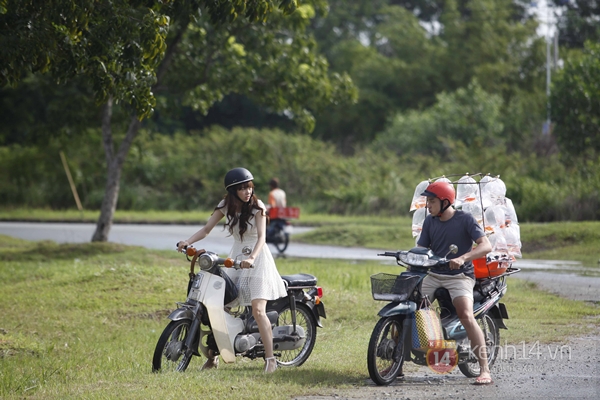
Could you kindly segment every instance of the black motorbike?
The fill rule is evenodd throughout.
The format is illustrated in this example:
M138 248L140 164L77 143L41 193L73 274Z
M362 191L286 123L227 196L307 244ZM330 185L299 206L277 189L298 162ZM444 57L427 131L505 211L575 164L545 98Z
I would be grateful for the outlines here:
M429 249L416 247L408 251L387 252L377 255L395 257L398 265L406 267L407 271L397 275L379 273L371 276L373 299L390 302L379 311L380 318L373 330L368 347L367 361L370 378L378 385L389 385L400 375L404 362L411 361L419 365L428 365L427 349L413 348L412 333L414 314L422 300L420 284L430 269L440 270L448 267L447 255L457 251L456 246L450 246L450 251L442 258L435 256ZM504 320L508 318L506 306L499 302L507 290L506 277L521 270L510 265L503 274L488 279L477 279L474 289L474 315L484 334L488 355L488 365L492 366L497 356L500 339L499 329L507 329ZM480 372L479 364L471 348L467 334L458 317L447 290L440 288L433 294L439 305L444 340L455 345L454 354L457 358L456 362L461 372L468 377L478 377Z
M290 234L292 227L291 223L287 220L279 218L271 220L267 228L266 239L266 243L270 243L274 245L277 249L281 255L288 247Z

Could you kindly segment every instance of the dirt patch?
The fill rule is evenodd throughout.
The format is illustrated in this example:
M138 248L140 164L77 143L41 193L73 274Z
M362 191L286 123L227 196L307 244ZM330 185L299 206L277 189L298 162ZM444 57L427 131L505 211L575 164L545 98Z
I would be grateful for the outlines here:
M474 379L464 377L457 368L449 374L440 375L425 367L416 368L413 364L406 365L404 378L384 387L376 386L370 379L366 379L364 385L350 389L327 390L313 396L293 397L298 400L392 399L460 399L483 398L519 399L528 398L561 398L600 399L600 360L598 356L600 341L600 329L595 335L573 339L563 343L542 344L538 343L520 343L502 347L496 362L492 368L493 384L488 386L473 386Z
M521 271L516 278L526 280L535 283L538 287L560 296L574 300L585 301L594 304L600 303L600 276L584 276L574 273L549 273L546 271Z

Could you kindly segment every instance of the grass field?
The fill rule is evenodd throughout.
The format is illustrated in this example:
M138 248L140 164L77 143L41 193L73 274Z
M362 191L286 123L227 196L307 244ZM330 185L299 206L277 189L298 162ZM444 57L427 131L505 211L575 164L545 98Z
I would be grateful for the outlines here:
M348 388L365 385L367 380L366 351L371 331L377 320L377 311L385 304L371 300L369 276L376 272L399 273L399 266L374 262L346 262L327 260L277 259L280 274L303 272L317 276L323 289L327 318L318 333L314 351L305 365L296 369L282 369L273 375L264 376L261 361L240 360L235 364L222 364L218 370L200 371L203 360L195 357L186 373L155 374L151 373L151 359L157 339L168 321L166 317L178 301L185 300L188 264L183 257L171 251L150 251L142 248L103 243L68 244L58 245L52 242L29 242L0 235L0 398L65 399L140 399L157 398L288 399L298 395L317 394L325 388ZM564 341L568 336L586 334L599 326L600 308L580 302L571 301L537 290L534 285L509 277L509 291L503 300L509 310L508 331L501 331L502 343Z

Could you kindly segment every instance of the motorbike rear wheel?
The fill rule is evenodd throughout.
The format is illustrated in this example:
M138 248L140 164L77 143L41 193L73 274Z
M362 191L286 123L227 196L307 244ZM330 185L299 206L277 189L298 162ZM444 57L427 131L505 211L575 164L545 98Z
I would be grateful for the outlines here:
M182 372L186 370L190 362L193 355L192 349L186 349L185 344L190 328L192 321L189 319L181 319L183 320L171 321L164 330L159 339L156 346L153 358L153 372L166 371L175 371Z
M395 316L382 318L378 321L373 330L368 347L367 361L369 374L372 381L381 386L388 385L394 381L401 372L402 366L405 358L403 353L404 349L402 342L402 318Z
M302 327L306 336L304 344L301 348L293 350L274 350L278 355L277 360L279 365L284 366L293 366L297 367L303 364L311 354L315 344L317 332L316 327L316 321L311 309L307 306L303 304L296 304L296 325ZM292 325L292 312L288 304L279 313L277 326Z
M491 369L497 357L500 339L498 326L494 318L490 314L485 314L480 318L476 319L484 335L488 357L488 364L490 369ZM460 364L458 366L460 370L465 376L473 378L480 376L480 367L478 362L475 360L466 363Z
M284 232L281 232L281 238L280 236L281 241L277 241L273 243L279 252L279 253L283 253L287 248L289 243L289 234Z

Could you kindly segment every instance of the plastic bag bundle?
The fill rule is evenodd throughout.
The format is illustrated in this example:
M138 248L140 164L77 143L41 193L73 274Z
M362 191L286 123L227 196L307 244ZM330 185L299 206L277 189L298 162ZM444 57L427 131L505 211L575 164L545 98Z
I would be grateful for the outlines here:
M483 211L481 207L481 205L479 201L474 201L472 202L464 203L462 207L462 211L466 212L472 215L480 225L483 223Z
M485 190L485 186L493 179L489 174L481 178L479 182L480 190L481 196L482 194L482 197Z
M510 259L508 245L505 236L504 229L498 229L498 231L491 234L488 238L492 247L492 251L487 254L488 261L505 261Z
M520 228L518 224L512 222L504 231L504 235L506 240L507 250L510 256L518 258L522 257L521 249L520 232Z
M514 224L518 224L518 220L515 208L514 207L512 200L508 198L505 198L506 218L506 225Z
M419 236L422 230L423 223L425 219L426 215L426 208L418 208L414 213L412 223L412 233L413 237L415 237Z
M479 202L480 196L479 186L473 177L466 175L459 179L457 183L456 196L456 202L455 200L456 207L462 207L464 203L473 202Z
M499 233L500 229L505 227L505 214L504 207L496 205L486 209L484 214L485 216L485 224L484 228L486 232L490 232Z
M522 258L521 250L520 231L517 215L512 201L506 197L506 185L498 176L485 175L477 182L473 176L467 174L461 177L456 183L456 194L455 207L472 215L483 228L489 239L493 249L487 256L487 263L512 261L516 258ZM416 186L409 211L415 211L412 221L412 235L415 239L415 246L420 237L424 221L427 215L426 202L426 197L421 195L430 183L429 179L421 182ZM453 183L450 179L443 176L434 181Z
M490 178L485 184L481 190L481 195L484 209L496 205L504 205L506 192L506 187L503 181L498 177L494 178Z
M429 184L429 181L422 181L416 186L415 190L409 211L413 211L422 208L426 207L426 197L421 195L427 188Z

